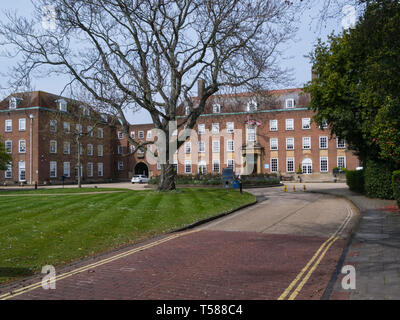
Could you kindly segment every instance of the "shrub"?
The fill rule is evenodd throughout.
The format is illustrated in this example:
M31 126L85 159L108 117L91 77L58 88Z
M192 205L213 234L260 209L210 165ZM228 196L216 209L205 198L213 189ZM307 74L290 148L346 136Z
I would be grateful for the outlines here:
M347 186L348 184L350 190L361 193L364 193L364 181L365 183L364 176L364 170L346 170L346 178Z
M365 192L367 196L374 198L389 199L393 199L392 177L392 173L393 169L389 163L385 162L377 162L369 160L367 162L364 176L365 178Z
M400 208L400 170L396 170L398 171L394 171L392 177L392 185L394 197L398 204L399 210Z

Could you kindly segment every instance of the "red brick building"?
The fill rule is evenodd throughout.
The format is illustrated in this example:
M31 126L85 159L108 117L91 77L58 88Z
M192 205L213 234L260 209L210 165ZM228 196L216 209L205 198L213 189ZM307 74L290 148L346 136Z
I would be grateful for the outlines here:
M116 174L114 159L114 147L117 143L115 129L109 121L109 117L94 112L88 107L68 99L40 91L12 95L0 103L0 136L5 145L6 149L12 156L12 163L8 170L0 174L0 180L1 184L31 183L38 182L42 184L60 183L63 175L66 183L73 182L78 178L78 150L81 161L81 174L83 182L100 181L107 181L113 179Z
M314 113L307 108L310 98L308 94L304 94L300 88L266 92L260 96L247 93L224 95L216 95L210 98L207 107L198 120L195 130L190 133L190 137L173 157L176 165L178 174L221 173L223 168L232 167L237 174L242 173L245 166L250 168L250 173L276 173L285 176L297 177L300 169L303 179L331 181L333 167L353 169L359 166L359 160L346 147L345 141L330 136L329 128L319 128L312 120ZM13 162L10 170L0 174L0 182L12 183L36 181L40 183L56 183L63 174L69 183L75 181L77 176L77 143L73 143L72 134L65 133L69 127L70 131L77 130L77 125L87 129L82 140L82 175L85 182L120 180L130 179L133 174L144 174L150 176L160 175L160 166L150 152L136 152L121 131L107 119L98 119L97 114L57 96L38 91L10 97L0 103L0 136L12 154ZM156 135L151 124L131 125L130 135L139 141L153 141ZM183 105L179 112L178 122L183 121L187 110ZM89 134L89 127L93 127L93 133ZM151 151L155 151L154 146L148 146ZM179 132L178 137L184 128L180 128ZM91 120L95 114L96 121Z

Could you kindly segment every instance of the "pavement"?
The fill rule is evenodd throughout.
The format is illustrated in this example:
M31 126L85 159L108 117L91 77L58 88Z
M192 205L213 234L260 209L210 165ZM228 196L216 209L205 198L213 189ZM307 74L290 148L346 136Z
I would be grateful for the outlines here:
M354 203L362 214L348 245L344 251L341 260L327 289L323 298L335 300L400 300L400 215L395 201L390 200L372 199L350 191L343 185L324 185L324 186L309 184L306 188L311 191L337 195L345 197ZM344 289L342 282L348 283L348 273L342 273L341 269L345 266L353 266L355 271L354 288Z
M399 299L399 257L400 246L398 213L388 211L395 202L372 200L350 192L344 184L311 184L306 184L307 193L301 190L303 185L295 185L296 192L290 184L287 193L283 192L283 187L252 189L248 191L256 195L259 202L255 205L188 231L164 235L148 241L56 269L56 290L43 290L41 275L0 288L0 299L44 300L53 299L166 299L234 300L239 299L273 300L298 299L304 300L335 299ZM354 266L356 271L356 289L343 290L341 267L348 265Z

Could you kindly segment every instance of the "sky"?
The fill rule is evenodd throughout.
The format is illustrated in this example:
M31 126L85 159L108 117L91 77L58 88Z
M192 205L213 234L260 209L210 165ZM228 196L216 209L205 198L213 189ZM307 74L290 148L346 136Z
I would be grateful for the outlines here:
M284 52L285 56L280 63L281 67L292 69L294 81L292 87L301 87L306 83L311 80L311 65L309 60L306 56L311 52L318 38L326 39L329 34L333 31L337 32L341 30L341 25L340 21L329 21L326 26L318 27L314 18L318 12L319 7L314 7L303 14L300 18L299 28L294 41L287 42ZM2 0L0 3L0 19L3 19L3 10L16 10L20 15L29 16L32 11L32 5L30 0ZM66 83L66 79L60 78L52 78L40 79L34 82L35 89L52 93L60 93ZM133 115L127 114L127 118L132 124L145 123L152 123L151 118L147 111L144 110ZM0 56L0 72L6 72L8 67L16 61ZM3 78L0 83L4 83L8 80Z

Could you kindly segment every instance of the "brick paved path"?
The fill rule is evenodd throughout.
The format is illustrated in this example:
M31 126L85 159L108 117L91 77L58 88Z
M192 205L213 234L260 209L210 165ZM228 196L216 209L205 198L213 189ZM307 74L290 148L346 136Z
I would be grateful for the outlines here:
M255 191L258 196L264 195L266 201L236 214L197 229L193 232L173 239L95 267L57 281L55 290L44 290L40 287L16 296L12 299L277 299L290 284L342 222L347 213L345 201L327 196L302 193L293 193L282 195L281 189L259 190ZM310 278L306 282L296 299L320 299L336 267L346 242L346 233L325 252L321 258ZM82 266L112 257L135 249L131 247L120 251L58 270L58 276ZM0 298L11 290L16 293L16 287L0 289ZM37 282L40 278L29 280L29 283Z

